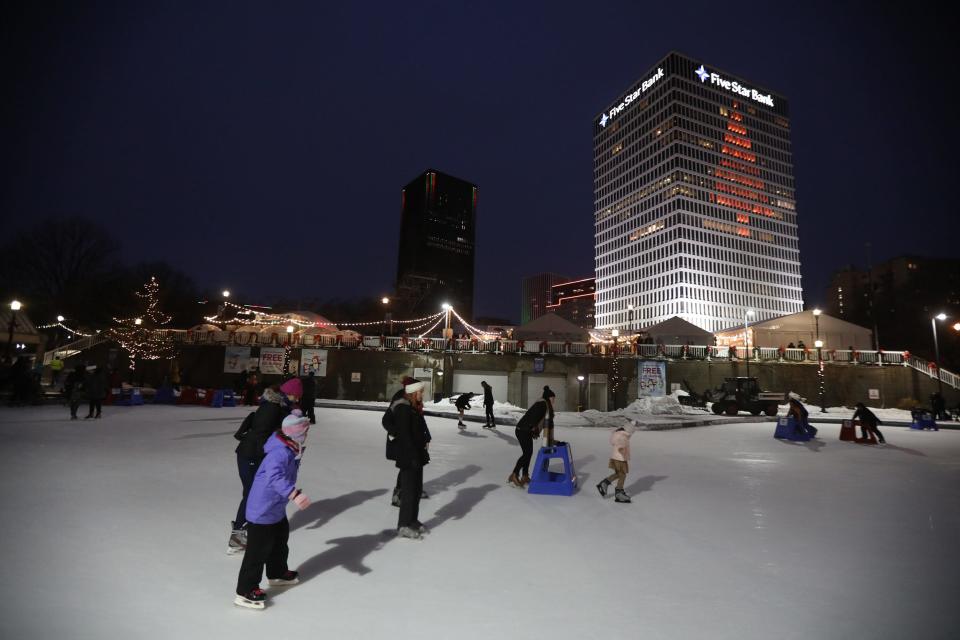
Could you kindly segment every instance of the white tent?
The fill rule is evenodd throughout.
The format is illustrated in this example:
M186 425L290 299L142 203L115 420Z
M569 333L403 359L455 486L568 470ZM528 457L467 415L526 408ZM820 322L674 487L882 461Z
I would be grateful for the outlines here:
M813 349L817 334L824 344L824 348L841 350L852 347L858 350L868 350L873 348L872 333L869 329L826 314L820 314L819 322L811 309L793 314L749 324L751 346L761 347L787 347L791 342L797 347L801 341L805 347ZM717 344L721 346L744 346L744 327L741 325L716 333Z

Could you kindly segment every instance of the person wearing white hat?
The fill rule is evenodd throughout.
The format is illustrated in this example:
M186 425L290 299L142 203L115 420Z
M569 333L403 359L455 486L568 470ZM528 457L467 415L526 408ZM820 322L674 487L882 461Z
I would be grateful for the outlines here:
M630 496L625 492L624 485L626 476L629 471L630 449L630 439L636 428L635 423L631 421L627 424L618 428L611 433L610 438L612 450L608 466L614 473L600 482L597 488L602 497L606 497L608 488L615 479L617 483L615 490L615 501L619 503L631 503Z
M420 540L427 531L423 524L419 521L419 505L423 488L423 466L429 463L429 456L425 434L421 422L422 401L424 382L414 381L404 386L404 397L393 404L396 466L400 471L400 502L397 531L399 537Z

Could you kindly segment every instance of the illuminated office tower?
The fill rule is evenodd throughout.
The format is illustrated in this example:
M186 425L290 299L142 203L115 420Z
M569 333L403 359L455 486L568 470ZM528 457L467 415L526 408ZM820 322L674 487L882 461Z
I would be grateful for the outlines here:
M639 329L676 316L712 332L742 324L747 310L755 310L751 321L769 319L803 310L788 103L782 96L674 51L647 72L594 119L595 260L597 285L596 322L598 328L629 330L631 315Z

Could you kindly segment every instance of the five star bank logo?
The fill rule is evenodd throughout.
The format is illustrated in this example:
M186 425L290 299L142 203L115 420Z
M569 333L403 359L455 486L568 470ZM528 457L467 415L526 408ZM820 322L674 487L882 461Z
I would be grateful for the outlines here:
M700 78L701 82L705 82L711 75L706 71L705 67L701 63L701 65L696 71L695 69L695 74Z
M609 119L606 113L604 113L602 117L599 122L599 123L601 127L605 127L606 123Z

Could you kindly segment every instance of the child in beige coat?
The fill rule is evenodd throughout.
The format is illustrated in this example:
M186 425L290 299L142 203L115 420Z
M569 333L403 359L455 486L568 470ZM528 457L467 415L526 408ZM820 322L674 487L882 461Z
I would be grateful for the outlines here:
M631 503L630 496L624 491L624 484L626 476L629 471L630 447L630 438L635 430L635 423L629 423L625 426L620 427L611 433L610 442L612 450L608 467L615 472L596 486L602 497L606 497L608 489L612 482L616 479L615 501L619 503Z

